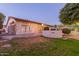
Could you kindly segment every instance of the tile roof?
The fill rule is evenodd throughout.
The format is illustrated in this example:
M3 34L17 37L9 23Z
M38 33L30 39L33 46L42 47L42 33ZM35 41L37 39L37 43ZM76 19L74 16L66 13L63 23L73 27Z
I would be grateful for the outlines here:
M26 22L30 22L39 24L43 24L49 26L54 26L52 25L51 25L39 22L33 21L26 19L18 18L11 16L9 16L8 19L7 24L10 18L12 18L16 20L18 20Z

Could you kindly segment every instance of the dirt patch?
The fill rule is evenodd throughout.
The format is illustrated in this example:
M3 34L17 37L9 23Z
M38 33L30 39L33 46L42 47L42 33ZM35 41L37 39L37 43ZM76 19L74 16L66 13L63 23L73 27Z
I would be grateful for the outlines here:
M11 44L17 47L28 47L35 43L46 42L48 41L48 38L40 37L31 37L27 38L22 38L24 39L21 38L17 39L19 38L11 40Z
M70 38L74 39L79 40L79 35L71 35L67 37Z
M8 48L12 46L9 44L4 44L6 45L2 45L1 48Z
M10 42L7 40L0 40L0 47L3 45L8 44Z

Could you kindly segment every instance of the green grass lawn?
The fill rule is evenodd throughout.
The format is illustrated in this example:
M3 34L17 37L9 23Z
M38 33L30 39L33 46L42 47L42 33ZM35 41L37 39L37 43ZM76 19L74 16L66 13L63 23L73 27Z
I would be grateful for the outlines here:
M77 40L70 40L56 39L51 39L47 42L37 43L32 44L29 48L21 48L17 46L17 47L8 48L4 49L6 48L0 49L0 54L3 53L3 55L8 55L11 56L9 55L18 56L20 55L21 56L27 55L25 56L79 56L79 41ZM13 43L12 42L12 44L13 44ZM15 45L16 45L16 44L15 43ZM6 54L6 53L7 53L8 54Z

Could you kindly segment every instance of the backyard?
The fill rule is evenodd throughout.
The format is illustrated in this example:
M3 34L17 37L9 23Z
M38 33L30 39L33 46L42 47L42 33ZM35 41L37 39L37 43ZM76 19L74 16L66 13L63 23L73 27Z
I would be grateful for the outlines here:
M9 55L16 56L23 56L21 55L26 56L79 56L79 40L69 39L65 40L61 38L56 39L52 39L43 37L34 37L32 38L16 38L12 40L3 42L2 45L6 44L10 44L12 46L10 47L1 47L0 45L0 55L5 55L8 56L6 55L11 56Z

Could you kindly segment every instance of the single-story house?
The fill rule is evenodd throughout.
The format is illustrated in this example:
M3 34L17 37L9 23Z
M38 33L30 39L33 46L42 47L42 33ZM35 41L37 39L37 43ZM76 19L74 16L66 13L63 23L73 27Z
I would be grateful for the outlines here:
M45 29L43 28L48 28L50 30L53 25L50 25L38 22L25 19L18 18L10 16L9 15L8 20L6 26L8 33L10 34L14 33L12 34L20 34L33 33L40 33Z

